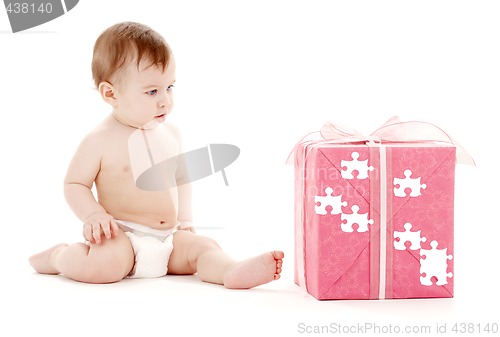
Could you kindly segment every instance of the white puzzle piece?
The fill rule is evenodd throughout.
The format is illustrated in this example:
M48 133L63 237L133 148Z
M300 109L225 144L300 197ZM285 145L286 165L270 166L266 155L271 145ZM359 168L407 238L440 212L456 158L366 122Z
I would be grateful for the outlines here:
M353 205L351 209L353 213L349 214L343 213L340 218L346 222L341 224L341 228L343 232L353 232L353 224L357 224L358 226L357 232L365 232L369 230L368 225L372 225L375 221L372 219L368 219L368 213L358 213L359 209L359 205Z
M421 249L420 251L420 255L425 257L425 259L420 259L421 268L420 269L420 273L426 275L420 277L420 281L422 285L429 286L433 284L431 280L432 277L438 278L435 284L439 286L447 284L447 278L450 278L454 275L450 272L447 273L448 261L453 259L453 255L447 255L447 248L443 249L437 249L438 242L434 240L430 244L432 248L431 250Z
M330 214L338 214L342 213L341 206L347 206L347 202L342 200L342 195L337 196L333 196L333 189L328 186L325 190L326 196L315 196L315 210L316 214L325 215L327 214L326 207L331 206Z
M415 231L411 231L412 226L409 222L404 225L405 230L404 232L394 231L394 238L399 240L394 240L394 248L397 250L406 250L406 242L411 242L410 250L417 250L421 249L421 242L425 242L426 238L421 236L421 230Z
M407 169L404 172L405 179L398 178L394 178L393 183L395 187L394 190L394 195L398 197L405 197L407 196L405 191L407 188L411 189L410 197L417 197L421 195L421 189L426 189L426 184L421 184L421 177L415 178L410 178L412 174L411 170Z
M358 152L353 152L350 156L354 159L350 161L345 160L341 160L341 166L347 168L341 171L342 178L347 179L354 179L353 171L358 171L357 179L368 179L368 171L373 171L374 167L368 165L368 160L359 161L358 159L360 155Z

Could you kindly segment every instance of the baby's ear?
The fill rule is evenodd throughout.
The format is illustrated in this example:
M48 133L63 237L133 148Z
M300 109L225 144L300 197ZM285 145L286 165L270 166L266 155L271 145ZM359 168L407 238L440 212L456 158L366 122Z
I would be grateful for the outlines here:
M108 82L101 82L99 85L98 89L101 96L104 101L112 105L114 105L116 100L113 85Z

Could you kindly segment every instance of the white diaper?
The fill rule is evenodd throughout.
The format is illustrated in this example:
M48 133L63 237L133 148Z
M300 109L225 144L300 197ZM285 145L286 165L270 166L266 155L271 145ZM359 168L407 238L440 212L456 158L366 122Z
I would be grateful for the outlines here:
M168 230L163 230L153 229L147 226L131 222L119 220L115 220L118 225L126 234L131 242L135 256L135 262L134 267L128 277L131 278L154 278L163 276L167 274L168 263L170 255L173 249L173 233L177 231L177 226Z

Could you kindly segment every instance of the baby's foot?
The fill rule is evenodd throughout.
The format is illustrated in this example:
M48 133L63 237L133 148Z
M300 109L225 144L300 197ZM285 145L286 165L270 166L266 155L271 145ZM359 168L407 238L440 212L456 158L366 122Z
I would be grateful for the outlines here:
M279 279L282 268L282 260L284 256L284 253L280 251L272 251L240 262L236 262L224 275L224 286L233 289L248 289Z
M50 259L53 254L63 248L67 246L67 244L59 244L39 253L34 255L29 258L30 265L39 273L44 274L60 274L50 263Z

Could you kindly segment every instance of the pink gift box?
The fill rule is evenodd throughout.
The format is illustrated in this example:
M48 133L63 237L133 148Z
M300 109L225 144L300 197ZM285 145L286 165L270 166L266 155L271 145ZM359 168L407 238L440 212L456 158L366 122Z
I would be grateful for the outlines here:
M453 272L454 176L456 160L456 147L452 144L439 144L432 142L377 143L366 141L340 144L336 141L304 141L296 146L295 154L295 281L318 300L337 299L441 298L453 297Z

